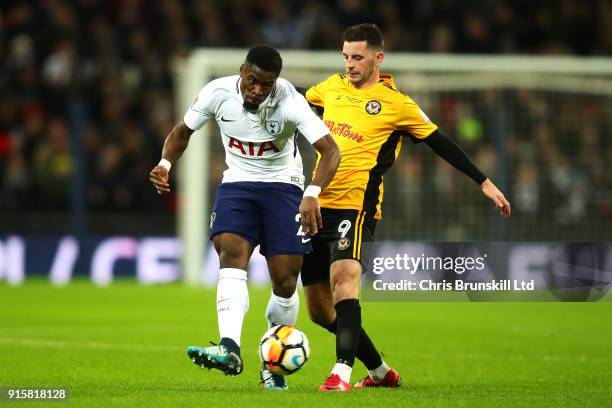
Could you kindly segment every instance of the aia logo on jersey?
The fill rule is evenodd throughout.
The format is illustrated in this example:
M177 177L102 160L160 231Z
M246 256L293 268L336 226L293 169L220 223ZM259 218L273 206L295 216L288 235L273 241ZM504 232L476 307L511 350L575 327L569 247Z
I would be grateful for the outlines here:
M265 124L266 130L273 136L280 132L280 125L279 121L273 120L269 120L265 122Z
M251 156L262 157L266 151L271 151L275 153L279 152L279 150L272 141L267 141L262 143L246 142L242 142L230 136L228 147L231 150L238 150L242 155L247 156Z
M379 113L381 110L381 103L376 100L371 100L366 103L365 108L366 112L371 115L375 115Z

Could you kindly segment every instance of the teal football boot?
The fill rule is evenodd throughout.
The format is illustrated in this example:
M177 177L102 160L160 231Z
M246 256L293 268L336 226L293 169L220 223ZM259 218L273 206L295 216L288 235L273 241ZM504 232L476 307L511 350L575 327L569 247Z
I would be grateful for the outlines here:
M193 363L203 368L217 369L223 372L227 375L236 376L243 372L243 363L241 358L237 353L229 351L225 345L210 343L214 345L208 347L190 346L187 350L187 354Z
M266 390L287 390L288 386L284 376L277 374L272 373L271 371L267 369L262 365L260 372L261 382Z

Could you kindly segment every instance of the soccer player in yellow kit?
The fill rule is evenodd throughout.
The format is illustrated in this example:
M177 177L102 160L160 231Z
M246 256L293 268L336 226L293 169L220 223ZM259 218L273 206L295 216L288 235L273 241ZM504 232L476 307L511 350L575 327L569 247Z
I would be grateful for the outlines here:
M324 109L323 118L342 153L342 160L332 181L319 198L324 225L312 238L314 252L305 255L302 270L302 278L311 319L336 335L336 363L319 391L350 391L350 377L355 357L359 358L368 370L368 375L353 386L358 387L397 387L400 383L400 375L385 363L361 325L361 308L359 302L359 291L362 265L368 265L367 250L362 244L373 242L376 223L381 219L381 204L383 197L383 175L392 166L399 154L403 137L411 137L415 142L423 141L439 155L479 184L484 195L492 200L505 218L511 215L511 207L505 197L487 177L476 167L459 146L443 135L411 98L397 90L391 75L379 72L384 57L382 32L373 24L361 24L347 28L343 35L343 51L346 73L334 75L307 90L306 97L310 104Z

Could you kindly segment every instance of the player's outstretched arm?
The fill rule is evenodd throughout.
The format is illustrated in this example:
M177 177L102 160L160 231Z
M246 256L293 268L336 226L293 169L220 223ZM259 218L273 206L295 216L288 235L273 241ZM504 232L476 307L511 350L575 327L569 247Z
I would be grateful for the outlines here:
M319 206L318 198L318 193L326 188L332 180L339 165L341 158L341 154L338 146L331 135L328 134L315 142L313 146L320 155L320 159L313 178L310 184L305 191L304 197L300 206L300 212L303 232L310 235L316 235L322 226L322 219Z
M170 186L168 182L169 172L172 164L176 162L188 146L189 139L193 131L182 122L176 125L166 138L164 144L162 151L162 159L159 164L152 169L150 173L150 181L156 189L159 194L170 193Z
M502 216L509 217L511 214L511 207L508 201L503 194L480 170L470 159L464 151L454 142L436 130L431 135L424 139L425 143L437 154L463 173L467 175L480 185L483 193L496 204L496 209L500 210Z

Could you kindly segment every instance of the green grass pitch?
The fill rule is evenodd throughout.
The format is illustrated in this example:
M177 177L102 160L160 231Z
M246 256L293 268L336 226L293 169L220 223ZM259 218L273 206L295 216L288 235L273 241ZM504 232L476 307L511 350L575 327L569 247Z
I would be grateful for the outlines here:
M218 340L214 290L173 285L145 287L132 282L117 282L107 288L99 288L81 280L62 288L54 288L42 281L29 281L21 287L0 286L0 387L68 387L70 394L68 402L54 402L51 406L116 407L313 407L318 405L343 407L526 406L612 406L612 302L572 303L362 303L364 324L388 362L403 375L403 386L399 389L354 390L341 394L326 394L315 392L334 363L334 337L308 320L303 298L298 326L309 336L312 357L301 371L288 378L290 389L285 392L266 392L259 386L257 344L265 329L264 312L270 290L250 288L251 304L245 322L242 341L245 372L234 378L196 367L185 355L186 346ZM358 362L353 371L353 383L365 374L365 368ZM50 406L46 403L23 403L14 406Z

